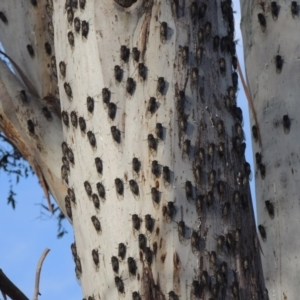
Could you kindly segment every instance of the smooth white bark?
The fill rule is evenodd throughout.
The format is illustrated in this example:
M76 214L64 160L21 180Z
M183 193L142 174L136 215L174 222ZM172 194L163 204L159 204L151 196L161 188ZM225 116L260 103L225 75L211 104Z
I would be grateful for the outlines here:
M262 160L266 167L266 177L262 179L260 171L256 169L256 193L258 217L258 224L263 225L266 230L267 238L264 242L261 238L261 244L263 252L262 258L265 280L271 299L297 299L300 293L298 279L300 241L296 238L300 228L299 217L300 210L299 201L299 160L298 156L299 148L299 123L297 119L300 109L298 104L299 92L299 70L300 66L299 55L299 17L291 15L291 2L276 1L280 8L277 21L273 19L270 5L265 3L265 13L260 5L247 1L242 1L242 20L241 24L243 34L246 70L249 85L258 119L259 127L262 140L262 147L253 142L254 153L261 152ZM285 133L283 125L283 115L288 115L291 120L291 127L289 133ZM258 19L258 13L263 13L266 20L266 31L262 32ZM276 72L276 55L280 55L284 59L281 73ZM271 219L265 203L268 199L274 206L275 217Z

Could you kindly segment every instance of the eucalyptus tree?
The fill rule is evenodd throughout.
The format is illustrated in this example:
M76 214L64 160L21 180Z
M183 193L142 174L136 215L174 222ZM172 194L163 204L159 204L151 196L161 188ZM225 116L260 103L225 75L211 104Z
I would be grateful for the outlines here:
M242 111L235 103L238 77L234 37L234 22L231 1L157 1L109 0L27 1L5 1L1 3L1 25L0 38L14 72L2 61L0 65L1 87L1 129L10 141L30 163L39 178L47 198L51 193L74 227L76 241L71 246L76 275L82 284L84 299L195 299L202 298L225 299L265 299L267 294L262 273L259 248L248 181L251 174L250 166L244 159L245 148Z
M242 29L244 41L245 61L249 86L257 118L252 120L252 129L260 135L261 145L256 140L259 136L254 137L254 150L257 168L256 175L256 193L258 212L258 228L260 233L262 250L262 259L266 285L272 298L277 299L297 299L300 291L297 276L299 268L298 250L300 245L296 237L299 230L299 194L298 190L299 174L299 161L298 157L299 147L299 127L297 119L299 108L298 100L299 96L299 38L298 34L299 26L298 3L294 1L278 1L255 3L247 1L242 1Z

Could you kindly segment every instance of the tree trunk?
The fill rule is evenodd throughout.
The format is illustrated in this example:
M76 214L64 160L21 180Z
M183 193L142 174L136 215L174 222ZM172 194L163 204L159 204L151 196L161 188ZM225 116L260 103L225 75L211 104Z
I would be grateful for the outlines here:
M300 288L298 282L299 259L298 255L300 243L296 237L300 226L299 215L300 211L298 191L299 173L298 141L299 127L297 119L299 107L297 100L299 96L299 41L298 34L299 24L298 7L284 1L280 1L273 3L265 3L264 6L246 1L242 1L242 27L247 75L250 90L252 95L262 142L262 147L254 142L254 149L255 157L261 158L262 162L257 164L256 179L256 192L259 228L261 233L261 243L263 251L262 261L267 288L272 299L295 299L299 298ZM255 125L252 119L252 125Z
M159 2L153 0L143 1L89 1L82 7L83 1L71 1L69 6L57 1L37 4L6 1L3 9L8 20L0 34L5 51L24 72L34 89L25 81L27 101L22 101L19 91L25 89L2 63L1 68L3 103L12 103L14 118L10 117L3 104L1 113L5 121L1 123L2 129L19 149L19 139L26 145L28 161L33 155L48 187L73 224L76 242L72 247L77 275L81 282L85 299L172 299L262 299L266 298L248 181L250 174L248 166L245 162L241 111L236 105L237 73L231 68L235 53L233 16L230 1L202 3L181 1ZM51 99L51 112L61 111L63 126L54 114L52 120L42 120L41 109ZM65 167L61 167L61 140L67 142ZM58 84L61 109L55 101L55 91ZM10 121L14 130L11 136L7 125ZM28 43L33 47L34 55L28 53Z

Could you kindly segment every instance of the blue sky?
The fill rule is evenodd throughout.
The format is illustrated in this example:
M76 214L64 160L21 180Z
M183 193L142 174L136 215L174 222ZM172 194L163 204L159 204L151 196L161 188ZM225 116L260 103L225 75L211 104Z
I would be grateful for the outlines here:
M42 300L65 299L82 299L81 288L76 279L74 269L75 268L71 253L70 246L74 239L72 227L65 220L64 225L68 232L62 239L57 239L57 220L45 215L43 210L40 207L40 203L47 204L36 177L30 175L28 179L21 179L17 186L14 183L15 178L11 177L12 183L17 194L15 198L17 203L15 212L10 206L6 204L10 184L7 175L2 171L0 171L0 220L1 236L0 259L0 267L13 282L25 293L28 298L32 299L34 287L36 267L39 259L44 249L49 247L51 250L44 261L40 283L40 291L42 295L38 298ZM254 173L252 157L250 128L249 121L248 105L241 84L239 84L238 100L239 106L243 109L244 121L244 129L247 143L246 154L247 160L252 166L252 172ZM238 40L237 49L239 59L243 68L242 40L239 28L240 20L239 3L235 0L234 5L236 24L236 39ZM254 192L254 176L252 176L251 188Z

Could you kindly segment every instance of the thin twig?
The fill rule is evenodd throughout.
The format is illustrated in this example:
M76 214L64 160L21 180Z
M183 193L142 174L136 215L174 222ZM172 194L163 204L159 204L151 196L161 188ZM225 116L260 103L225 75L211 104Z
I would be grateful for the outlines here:
M38 300L39 291L39 287L40 275L43 262L46 256L50 250L51 249L46 248L43 252L39 260L36 272L35 285L34 295L33 300Z
M262 143L261 138L259 127L256 114L252 100L252 98L246 83L242 72L241 69L238 57L237 58L238 72L241 79L242 83L246 96L248 103L250 107L251 112L254 119L255 124L258 130L258 136L259 146L262 147Z

